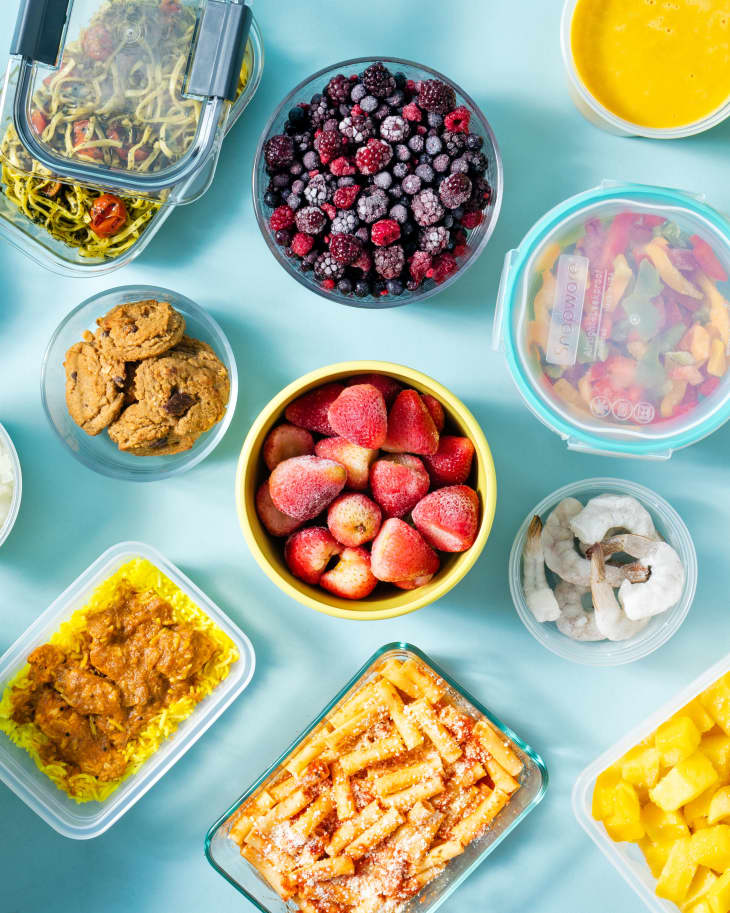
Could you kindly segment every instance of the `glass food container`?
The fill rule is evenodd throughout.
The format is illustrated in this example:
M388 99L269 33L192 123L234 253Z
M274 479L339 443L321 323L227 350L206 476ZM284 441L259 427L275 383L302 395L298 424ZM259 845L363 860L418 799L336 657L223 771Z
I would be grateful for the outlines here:
M16 521L19 512L22 495L22 475L20 462L13 442L9 434L2 424L0 424L0 444L7 453L12 467L13 479L13 490L7 515L0 524L0 546L4 543L10 534Z
M442 905L460 885L537 805L543 798L548 785L548 774L544 761L535 751L419 649L407 643L391 643L380 648L285 751L210 828L205 838L205 853L211 865L262 913L289 913L296 908L282 900L276 892L241 855L237 846L229 836L233 815L242 804L278 779L281 766L310 734L323 728L325 721L345 703L349 697L366 685L389 660L414 660L433 671L445 684L448 698L462 711L477 719L485 718L510 741L524 767L518 778L521 785L508 804L482 835L467 846L463 853L450 861L441 875L420 891L403 909L431 913Z
M75 611L84 606L95 589L123 565L136 558L147 559L192 600L234 641L240 658L233 663L227 676L192 712L138 771L125 780L106 800L77 803L55 785L35 764L29 754L0 732L0 779L41 818L62 835L75 839L87 839L99 836L109 828L139 800L193 745L248 685L255 669L255 654L248 637L201 591L183 573L152 547L138 542L122 542L108 549L62 593L54 601L0 658L0 694L26 663L26 658L33 649L46 642Z
M730 305L730 223L698 197L680 191L641 185L608 183L570 198L539 219L517 248L507 253L495 313L493 345L504 349L511 375L530 411L565 440L570 449L609 455L667 459L674 450L693 444L718 429L730 416Z
M66 23L46 20L47 33L34 33L35 0L25 0L21 8L3 93L0 145L0 234L33 259L57 273L82 276L108 272L129 262L143 250L177 204L198 199L212 182L223 137L250 102L260 81L264 61L260 34L248 7L235 0L191 0L158 4L152 0L88 0L74 4Z

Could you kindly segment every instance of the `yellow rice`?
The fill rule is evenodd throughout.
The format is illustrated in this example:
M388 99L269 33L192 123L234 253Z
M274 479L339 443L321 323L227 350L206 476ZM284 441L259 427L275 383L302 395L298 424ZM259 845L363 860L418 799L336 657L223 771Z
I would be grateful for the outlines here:
M188 622L215 642L218 648L201 672L189 694L172 702L153 717L139 735L126 745L127 767L123 776L114 780L102 782L92 775L83 773L69 775L65 762L44 763L39 750L49 740L33 722L18 724L11 719L12 707L11 692L29 687L29 665L25 665L9 683L0 700L0 730L6 733L13 743L27 751L39 769L51 779L55 785L78 802L103 801L125 780L138 771L147 760L193 711L196 704L215 689L228 674L231 666L239 657L235 644L188 596L149 561L140 558L129 561L95 589L86 605L78 610L50 637L49 642L81 656L81 635L86 629L87 615L107 608L113 601L120 582L125 579L137 590L152 590L171 605L176 622Z

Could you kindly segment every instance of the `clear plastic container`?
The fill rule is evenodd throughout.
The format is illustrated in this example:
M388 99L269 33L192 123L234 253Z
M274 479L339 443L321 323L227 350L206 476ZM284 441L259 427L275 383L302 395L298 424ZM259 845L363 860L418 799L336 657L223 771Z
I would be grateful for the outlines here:
M65 316L49 341L41 366L41 396L45 412L51 426L70 453L83 464L101 474L126 480L144 482L167 478L187 471L207 457L223 438L233 418L238 394L238 375L234 354L226 337L217 322L202 308L180 293L160 287L140 285L116 287L88 298ZM95 436L88 436L69 416L65 396L65 372L63 364L67 350L81 339L86 330L95 331L97 319L119 304L148 299L167 301L186 319L185 334L210 344L227 370L230 383L230 393L225 415L222 420L200 436L189 450L177 454L156 456L138 456L119 450L104 431Z
M469 95L448 77L424 65L407 60L382 56L349 59L319 70L297 85L283 100L273 113L262 134L255 157L253 176L253 197L257 220L264 238L270 250L282 267L304 287L330 300L346 305L363 308L382 308L399 306L429 298L452 285L481 254L494 231L501 207L504 181L502 159L495 135L484 114ZM282 247L277 244L269 225L270 209L263 201L269 179L265 169L264 146L268 139L282 132L290 109L302 101L308 101L316 93L321 92L331 78L340 73L348 74L361 71L378 60L394 71L400 71L412 80L436 79L447 83L455 92L457 104L466 106L473 115L469 130L480 135L484 141L482 151L489 161L486 176L491 187L492 195L481 223L474 229L469 231L467 239L468 251L457 259L459 268L439 284L428 278L416 292L405 291L399 296L392 295L357 297L323 289L311 272L305 273L298 268L296 258L287 258Z
M669 701L637 726L583 770L575 782L572 793L572 805L574 814L580 825L614 867L653 913L677 913L676 905L655 895L656 880L649 869L640 848L634 843L616 843L609 836L603 824L592 817L591 811L593 791L599 774L616 762L630 749L648 737L664 722L730 670L730 655L727 655L690 684L684 688Z
M0 547L10 535L17 518L22 497L22 475L20 462L13 442L4 426L0 423L0 442L8 452L14 470L14 488L8 513L0 527Z
M533 637L549 650L562 658L586 665L613 666L636 661L657 650L673 636L686 618L694 598L697 580L697 558L693 540L683 520L670 504L651 490L633 482L609 478L594 478L566 485L546 497L529 512L519 529L512 547L509 559L509 585L514 605L521 620ZM584 504L591 498L604 493L626 495L636 498L649 512L659 533L678 553L686 571L684 590L678 603L665 613L653 617L641 633L629 640L614 642L609 641L581 642L562 634L553 622L539 623L525 602L522 580L522 557L528 527L533 515L539 515L544 521L557 504L566 497L574 497ZM548 577L553 573L547 570Z
M142 223L139 234L130 246L123 250L96 256L82 256L78 248L52 236L42 223L34 221L7 196L7 189L13 178L12 172L5 167L0 195L0 236L33 260L54 273L77 277L93 276L107 273L120 268L135 259L144 250L175 208L175 202L151 203L143 213L147 221ZM263 70L263 48L261 34L256 20L252 19L243 63L248 76L229 112L225 125L225 134L231 129L253 98L259 86ZM214 178L217 158L208 159L207 165L186 182L192 186L181 195L187 198L197 198L207 190ZM12 124L12 116L0 119L0 128L4 137ZM32 179L28 185L23 173L17 172L22 194L27 186L35 186ZM17 68L7 75L8 84L14 86L17 76ZM90 195L90 202L99 192L94 190Z
M104 802L90 801L79 804L58 788L37 767L29 755L0 732L0 779L27 805L60 834L75 839L88 839L101 835L135 804L193 745L248 685L255 669L255 654L248 637L201 591L177 568L152 547L138 542L122 542L108 549L54 601L0 658L0 694L25 664L29 653L56 632L61 624L86 603L95 588L128 561L137 558L148 559L206 613L235 643L240 657L231 667L227 677L197 705L189 717L180 724L176 731L140 769L126 780Z
M610 133L622 136L639 136L656 139L674 139L686 137L706 131L730 117L730 99L716 110L700 120L674 128L653 128L635 124L616 115L599 102L587 88L580 76L573 57L571 36L573 16L578 0L565 0L561 20L561 49L571 97L577 108L584 117L596 126Z
M510 740L524 766L518 778L521 787L483 835L468 845L462 854L449 862L445 870L437 879L430 883L406 905L405 910L432 913L442 905L460 885L537 805L544 797L548 784L548 773L544 762L538 754L497 717L464 689L419 649L406 642L386 644L375 652L316 718L286 750L236 801L210 828L205 838L205 854L211 865L262 913L291 913L292 909L240 854L237 846L228 836L231 823L229 819L242 803L272 782L283 763L296 749L325 719L368 681L387 660L417 658L446 682L448 695L461 710L477 718L485 717Z
M562 437L570 449L610 455L668 459L675 450L695 443L719 428L730 416L730 281L730 222L697 197L681 191L641 185L608 182L570 198L543 216L505 260L494 321L493 345L504 349L510 372L527 406L546 425Z

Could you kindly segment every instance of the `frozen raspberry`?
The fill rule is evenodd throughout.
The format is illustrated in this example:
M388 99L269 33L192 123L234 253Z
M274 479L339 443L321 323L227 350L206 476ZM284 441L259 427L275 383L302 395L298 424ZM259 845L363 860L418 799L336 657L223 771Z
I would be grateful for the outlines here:
M447 131L458 133L468 133L471 114L467 108L462 105L447 113L444 119L444 124Z
M396 86L395 80L389 70L380 62L376 62L368 67L364 72L362 76L362 82L369 93L377 98L383 98L389 95L395 90Z
M330 198L331 194L331 190L324 175L319 174L313 177L304 190L304 196L311 206L319 206Z
M354 165L344 156L339 156L330 163L330 169L331 173L338 177L354 175L358 172Z
M336 74L329 82L326 88L326 93L332 101L339 105L346 102L349 98L351 89L351 84L348 78L342 74Z
M412 207L413 215L417 223L423 227L432 225L439 221L444 215L444 209L435 191L429 188L427 188L417 193L413 198Z
M392 219L383 219L376 222L371 229L371 239L373 244L379 247L386 247L392 244L400 238L401 232L398 222Z
M331 203L322 203L321 208L325 213L330 220L334 219L337 211L335 206Z
M420 284L426 277L432 265L432 258L430 254L424 251L419 250L414 253L408 261L410 274L413 279Z
M447 84L439 80L432 79L421 81L416 101L419 107L429 112L434 112L438 114L445 114L455 107L456 100L454 90Z
M326 164L339 155L343 147L343 139L341 134L335 130L331 131L327 130L320 133L314 138L314 147L319 154L322 163Z
M383 169L390 160L392 156L392 150L388 144L374 138L368 140L367 145L358 149L355 157L356 165L363 174L372 175Z
M311 206L296 211L295 218L297 229L301 232L311 235L316 235L322 231L327 221L326 215L320 208Z
M461 223L465 228L470 229L476 228L483 220L483 213L476 211L465 213L461 220Z
M339 129L343 136L355 143L360 144L365 142L373 136L375 128L372 120L361 112L355 113L355 109L353 108L350 115L346 117L340 122Z
M345 210L352 208L360 190L358 184L339 188L334 193L332 201L337 208Z
M433 261L433 279L438 285L450 275L458 269L458 265L452 254L446 252L437 256Z
M368 253L364 249L357 260L350 265L355 268L361 270L364 275L368 274L372 269L373 264L372 259Z
M412 102L402 108L402 117L408 121L420 122L422 118L422 113L419 106Z
M357 203L357 214L364 223L371 224L386 215L388 208L388 197L385 191L376 187L371 187L365 189L358 198Z
M350 264L357 260L362 251L362 244L359 239L352 235L346 234L334 234L331 238L329 248L331 253L336 260L343 264Z
M264 149L265 160L268 167L273 170L283 169L292 163L294 155L294 140L289 136L281 134L271 137L266 143Z
M407 137L410 131L407 122L403 117L395 115L389 115L383 120L380 127L380 134L382 138L392 143L398 143Z
M423 230L420 235L419 242L420 249L431 254L437 254L444 250L449 243L450 235L449 231L443 226L433 226Z
M338 262L330 252L326 251L319 256L315 262L314 267L314 272L318 279L323 280L327 279L338 280L344 275L345 268L344 264Z
M289 228L294 224L295 218L293 210L288 205L283 205L276 208L272 213L269 220L270 229L275 232Z
M354 211L350 210L339 210L332 222L331 228L333 233L346 234L354 233L359 223L358 217Z
M376 272L385 279L393 279L399 276L405 264L405 257L403 249L398 243L391 246L377 249L374 252L374 260Z
M292 251L298 256L303 258L310 252L314 244L314 239L311 235L301 232L297 232L292 239L291 246Z
M472 191L472 183L465 173L453 173L442 180L439 186L439 196L444 205L449 209L456 209L468 200Z

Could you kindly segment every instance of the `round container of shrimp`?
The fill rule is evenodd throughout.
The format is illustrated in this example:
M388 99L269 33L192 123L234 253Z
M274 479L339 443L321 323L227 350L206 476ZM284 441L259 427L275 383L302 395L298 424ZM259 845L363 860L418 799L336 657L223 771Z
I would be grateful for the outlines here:
M509 559L509 582L513 602L523 624L542 645L559 656L581 664L601 666L621 665L643 658L667 642L681 626L692 604L697 584L697 559L693 540L683 520L669 503L646 487L620 479L596 478L565 485L542 500L526 517L516 535Z
M609 183L569 198L542 217L506 259L495 318L494 345L503 347L511 375L527 406L545 425L560 435L571 449L604 454L663 459L711 434L730 418L730 222L696 196L680 191L642 185Z

